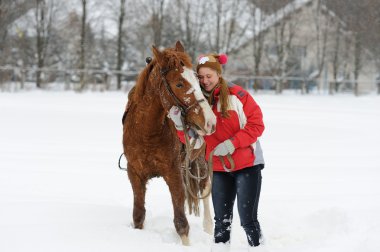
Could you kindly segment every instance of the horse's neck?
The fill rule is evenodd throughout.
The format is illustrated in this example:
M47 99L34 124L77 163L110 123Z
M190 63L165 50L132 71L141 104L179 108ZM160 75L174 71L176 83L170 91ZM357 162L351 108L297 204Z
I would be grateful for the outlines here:
M145 126L146 124L146 128L150 133L157 132L162 132L163 128L167 128L167 123L166 118L167 114L160 101L160 99L158 96L150 95L144 95L142 98L141 102L138 103L138 109L142 111L142 113Z
M135 103L137 107L136 110L136 117L143 125L146 134L157 134L164 133L164 131L168 129L168 120L166 119L167 113L167 109L165 109L161 101L161 95L160 87L159 83L151 83L151 79L147 77L140 85L133 94ZM151 73L158 77L159 73ZM157 81L157 79L154 80Z

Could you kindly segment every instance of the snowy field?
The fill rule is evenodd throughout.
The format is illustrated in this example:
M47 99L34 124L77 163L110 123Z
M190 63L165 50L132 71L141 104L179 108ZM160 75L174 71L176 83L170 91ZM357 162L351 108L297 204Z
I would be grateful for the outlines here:
M202 231L202 218L189 216L191 247L183 247L175 231L172 220L173 216L171 201L168 190L162 179L154 179L149 183L146 201L147 213L144 231L132 228L132 192L126 173L118 169L117 160L122 151L121 138L122 131L121 118L127 98L127 94L114 92L102 93L43 92L33 91L16 93L0 93L0 252L27 251L45 252L150 251L210 251L212 237ZM350 95L325 96L321 95L304 96L291 94L282 96L266 95L255 95L256 100L263 109L266 130L261 140L267 165L263 172L263 185L259 211L259 216L266 240L266 250L276 252L338 252L380 252L380 96L370 95L357 98ZM232 251L246 251L246 239L236 211L232 234Z

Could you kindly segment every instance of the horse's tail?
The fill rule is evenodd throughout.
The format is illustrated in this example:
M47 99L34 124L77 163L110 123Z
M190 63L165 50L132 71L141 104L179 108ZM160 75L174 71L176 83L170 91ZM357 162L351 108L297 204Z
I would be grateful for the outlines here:
M188 191L189 190L185 189L186 193L186 199L188 207L189 213L189 214L193 214L193 212L195 216L200 216L200 212L199 208L200 202L199 202L203 192L206 186L207 181L209 178L206 174L208 171L207 164L203 155L202 155L191 161L190 170L191 174L192 174L197 177L201 178L202 177L207 177L203 179L189 179L189 185L187 185L192 192L199 197L194 198Z

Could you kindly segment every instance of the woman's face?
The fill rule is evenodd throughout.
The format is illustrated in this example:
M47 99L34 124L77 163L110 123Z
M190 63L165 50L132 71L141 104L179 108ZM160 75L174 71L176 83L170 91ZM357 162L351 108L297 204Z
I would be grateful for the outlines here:
M200 67L198 71L198 78L203 88L208 92L212 91L215 86L219 83L219 79L220 75L214 70L208 67Z

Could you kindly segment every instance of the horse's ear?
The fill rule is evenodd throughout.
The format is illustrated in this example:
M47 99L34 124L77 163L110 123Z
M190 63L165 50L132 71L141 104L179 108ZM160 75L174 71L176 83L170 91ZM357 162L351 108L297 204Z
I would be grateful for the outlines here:
M157 61L160 66L162 67L162 53L158 50L156 46L155 47L153 44L152 49L153 54Z
M177 41L176 44L176 51L183 52L185 51L183 46L180 41Z

